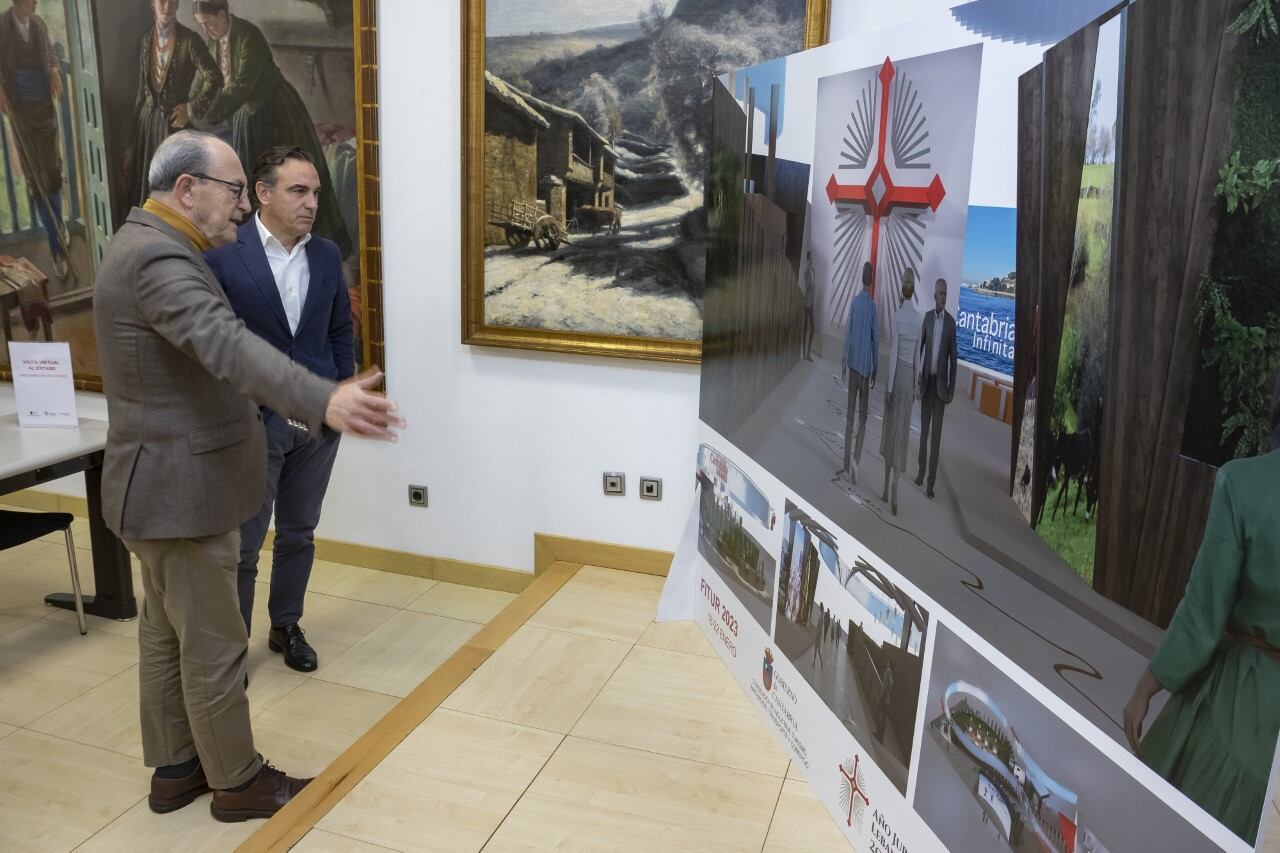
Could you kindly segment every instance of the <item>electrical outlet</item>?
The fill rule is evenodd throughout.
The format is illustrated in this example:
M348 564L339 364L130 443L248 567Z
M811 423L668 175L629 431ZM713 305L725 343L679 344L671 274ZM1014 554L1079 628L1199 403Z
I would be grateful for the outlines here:
M418 485L409 485L408 490L408 498L410 506L423 507L428 507L428 490L426 486Z
M660 478L640 476L640 495L641 499L659 501L662 499L662 481Z
M603 475L603 490L605 495L612 496L618 496L625 495L625 474L620 472L605 472Z

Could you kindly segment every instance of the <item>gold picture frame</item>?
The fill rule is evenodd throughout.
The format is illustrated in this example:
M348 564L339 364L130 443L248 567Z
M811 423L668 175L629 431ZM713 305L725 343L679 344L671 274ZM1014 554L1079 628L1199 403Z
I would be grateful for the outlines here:
M359 217L361 223L359 245L362 278L361 333L363 356L361 363L364 368L375 366L386 368L383 312L383 270L381 201L380 123L377 0L352 0L354 45Z
M465 344L683 363L700 363L701 341L563 331L528 327L488 325L485 320L484 237L486 214L484 205L476 201L485 198L484 173L484 118L486 59L486 0L462 0L462 164L463 178L461 207L462 231L462 340ZM803 45L806 49L827 43L831 0L806 0Z
M377 29L377 0L351 0L352 18L353 75L356 139L356 191L360 232L355 249L360 259L360 320L361 364L385 366L385 346L383 329L381 196L380 189L380 152ZM101 376L89 371L76 370L75 386L80 391L101 392L103 388ZM72 84L74 78L67 76L69 107L78 118L84 108L80 102L82 95ZM12 381L12 373L7 364L0 363L0 381ZM86 45L81 52L91 60L98 52L96 46ZM82 38L97 40L97 34L85 28ZM68 3L68 9L88 7L82 0L77 3ZM87 210L89 206L82 198L80 205ZM76 191L83 197L83 189Z

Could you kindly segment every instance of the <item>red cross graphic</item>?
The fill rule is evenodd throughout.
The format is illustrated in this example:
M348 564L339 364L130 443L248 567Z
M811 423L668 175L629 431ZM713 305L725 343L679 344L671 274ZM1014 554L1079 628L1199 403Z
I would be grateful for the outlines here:
M935 175L928 187L894 185L886 162L885 156L889 103L889 84L895 74L895 68L887 56L878 75L881 82L880 112L876 163L865 185L841 185L833 172L826 186L829 203L852 202L861 204L873 219L870 258L873 274L870 292L874 295L876 280L881 219L889 214L893 207L928 207L936 211L946 193L939 175Z
M850 785L849 807L847 819L847 825L852 827L852 814L854 803L854 796L859 797L864 801L864 805L869 805L869 799L866 794L862 791L857 780L860 756L855 754L855 762L852 774L846 772L842 764L837 766L841 774Z

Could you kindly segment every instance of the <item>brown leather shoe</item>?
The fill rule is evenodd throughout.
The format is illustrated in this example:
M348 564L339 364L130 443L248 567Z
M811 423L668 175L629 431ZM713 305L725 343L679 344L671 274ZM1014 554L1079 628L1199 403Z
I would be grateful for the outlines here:
M189 776L174 779L162 778L153 773L148 801L149 808L155 813L162 814L178 810L193 802L196 798L210 791L203 768L199 764Z
M248 787L241 791L225 789L214 790L210 810L215 819L224 822L239 822L254 818L269 818L277 812L312 780L308 778L302 779L291 777L264 761L259 773Z

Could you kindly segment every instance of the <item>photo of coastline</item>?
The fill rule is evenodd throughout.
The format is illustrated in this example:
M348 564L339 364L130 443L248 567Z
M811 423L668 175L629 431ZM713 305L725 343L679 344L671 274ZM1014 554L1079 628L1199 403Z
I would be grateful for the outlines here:
M968 212L968 228L962 267L957 324L957 350L959 359L1008 377L1013 375L1016 275L1016 208L975 206L971 205Z

